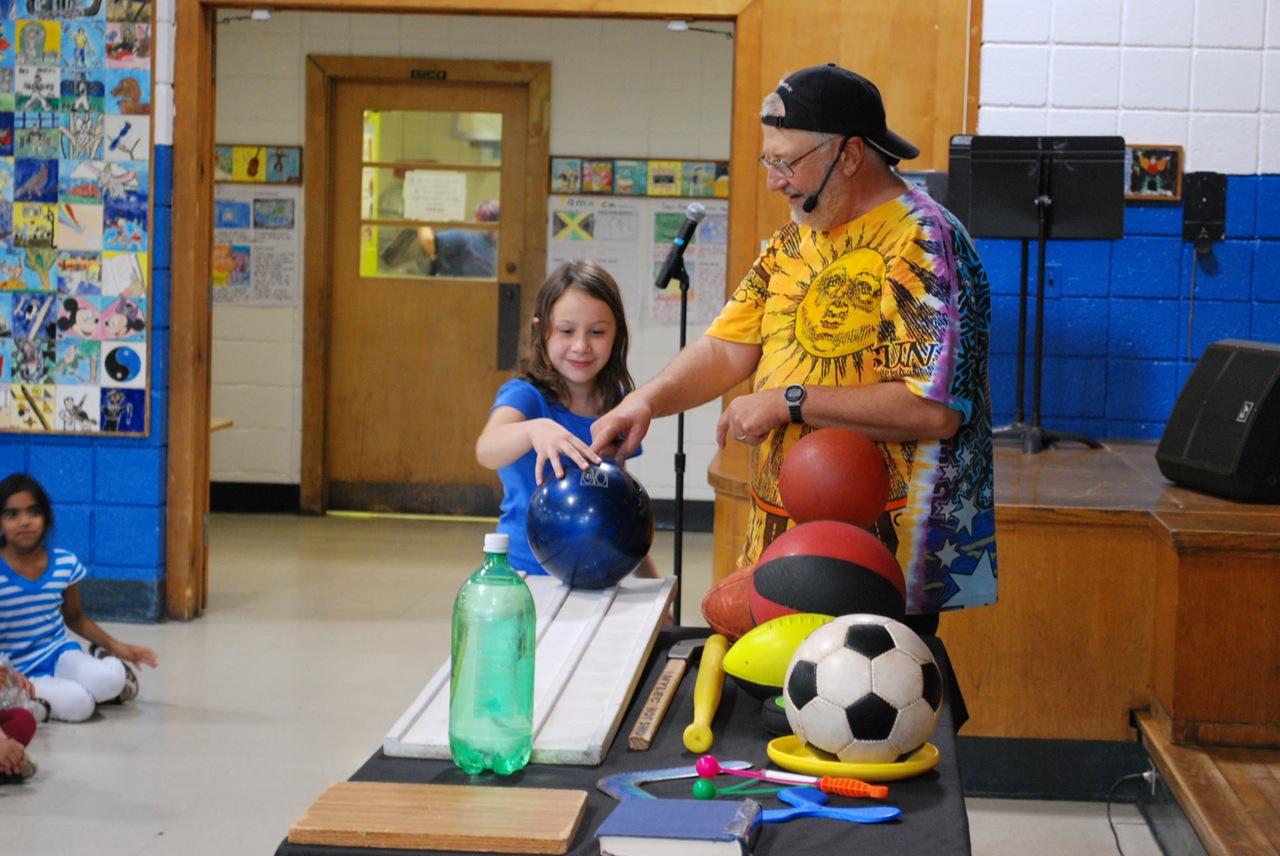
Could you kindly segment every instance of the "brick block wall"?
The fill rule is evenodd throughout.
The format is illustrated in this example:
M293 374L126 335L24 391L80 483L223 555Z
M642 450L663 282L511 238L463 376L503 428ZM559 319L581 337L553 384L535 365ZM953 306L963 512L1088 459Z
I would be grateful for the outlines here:
M1063 430L1077 430L1098 438L1158 438L1186 378L1209 343L1226 337L1280 342L1280 243L1269 218L1280 215L1273 193L1280 191L1278 176L1236 175L1228 179L1227 239L1199 258L1181 238L1182 205L1173 203L1131 203L1126 206L1125 238L1114 241L1050 241L1046 254L1045 366L1042 397L1045 424ZM1020 241L982 239L977 242L993 284L992 383L996 423L1008 423L1013 415L1016 363ZM1029 252L1029 280L1034 297L1035 244ZM1028 361L1026 408L1030 412L1030 365ZM1034 324L1033 304L1029 304L1029 324Z

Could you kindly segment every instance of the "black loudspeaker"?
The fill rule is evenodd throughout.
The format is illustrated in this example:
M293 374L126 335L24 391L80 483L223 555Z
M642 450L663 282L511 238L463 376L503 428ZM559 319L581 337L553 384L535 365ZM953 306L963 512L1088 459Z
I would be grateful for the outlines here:
M1209 344L1180 393L1155 454L1161 473L1171 481L1222 497L1249 502L1280 502L1280 345L1238 340L1224 340Z

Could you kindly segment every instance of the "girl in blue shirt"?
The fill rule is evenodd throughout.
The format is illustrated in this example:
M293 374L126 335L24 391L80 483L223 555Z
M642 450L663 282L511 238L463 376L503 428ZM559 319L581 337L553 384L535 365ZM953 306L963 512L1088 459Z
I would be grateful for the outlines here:
M477 462L498 472L504 491L498 530L510 537L509 561L514 568L539 575L547 573L532 554L526 532L526 510L533 492L546 476L548 465L555 478L564 477L564 458L582 469L602 461L591 449L591 425L599 415L613 408L635 385L626 365L628 336L621 296L614 278L593 261L579 261L558 266L543 283L536 298L528 347L520 363L521 376L505 383L498 392L488 420L476 444ZM635 573L642 576L657 576L651 557L646 557Z
M133 667L158 665L156 655L150 648L117 641L82 611L78 584L88 573L72 552L47 545L47 538L53 527L52 505L42 486L30 476L18 472L0 481L0 653L6 654L14 667L29 679L37 695L48 703L52 719L75 722L89 719L98 703L129 700L137 694L137 679ZM87 654L69 630L93 643Z

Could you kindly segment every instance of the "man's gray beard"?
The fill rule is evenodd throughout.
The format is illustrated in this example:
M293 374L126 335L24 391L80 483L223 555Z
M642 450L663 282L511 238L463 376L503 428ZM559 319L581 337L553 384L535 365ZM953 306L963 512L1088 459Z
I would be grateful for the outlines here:
M836 216L828 212L845 210L845 204L853 192L849 184L839 181L835 175L819 196L817 205L812 212L806 214L802 211L796 212L793 208L791 219L796 224L810 227L818 231L828 231L844 224L831 221Z

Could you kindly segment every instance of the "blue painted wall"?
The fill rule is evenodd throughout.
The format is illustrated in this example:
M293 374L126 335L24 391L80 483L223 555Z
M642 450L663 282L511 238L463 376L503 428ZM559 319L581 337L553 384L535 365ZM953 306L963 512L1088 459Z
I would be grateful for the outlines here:
M42 436L30 434L0 434L0 474L27 470L47 488L54 506L55 524L54 543L74 551L89 569L89 578L82 587L86 610L99 619L156 621L162 617L164 608L165 534L168 436L167 413L169 374L172 148L158 145L153 148L153 230L152 311L150 343L150 434L144 438L113 438L101 436Z
M1098 438L1158 438L1187 377L1208 343L1228 337L1280 343L1280 176L1228 176L1226 240L1214 245L1211 254L1196 258L1190 244L1181 240L1183 209L1179 203L1128 203L1124 239L1113 241L1050 241L1046 253L1045 357L1042 408L1045 426ZM1008 424L1015 404L1020 241L980 239L976 242L991 279L993 294L991 377L995 423ZM1030 250L1028 318L1033 324L1036 248ZM1031 417L1031 330L1028 339L1026 416ZM1195 301L1190 298L1194 267Z

